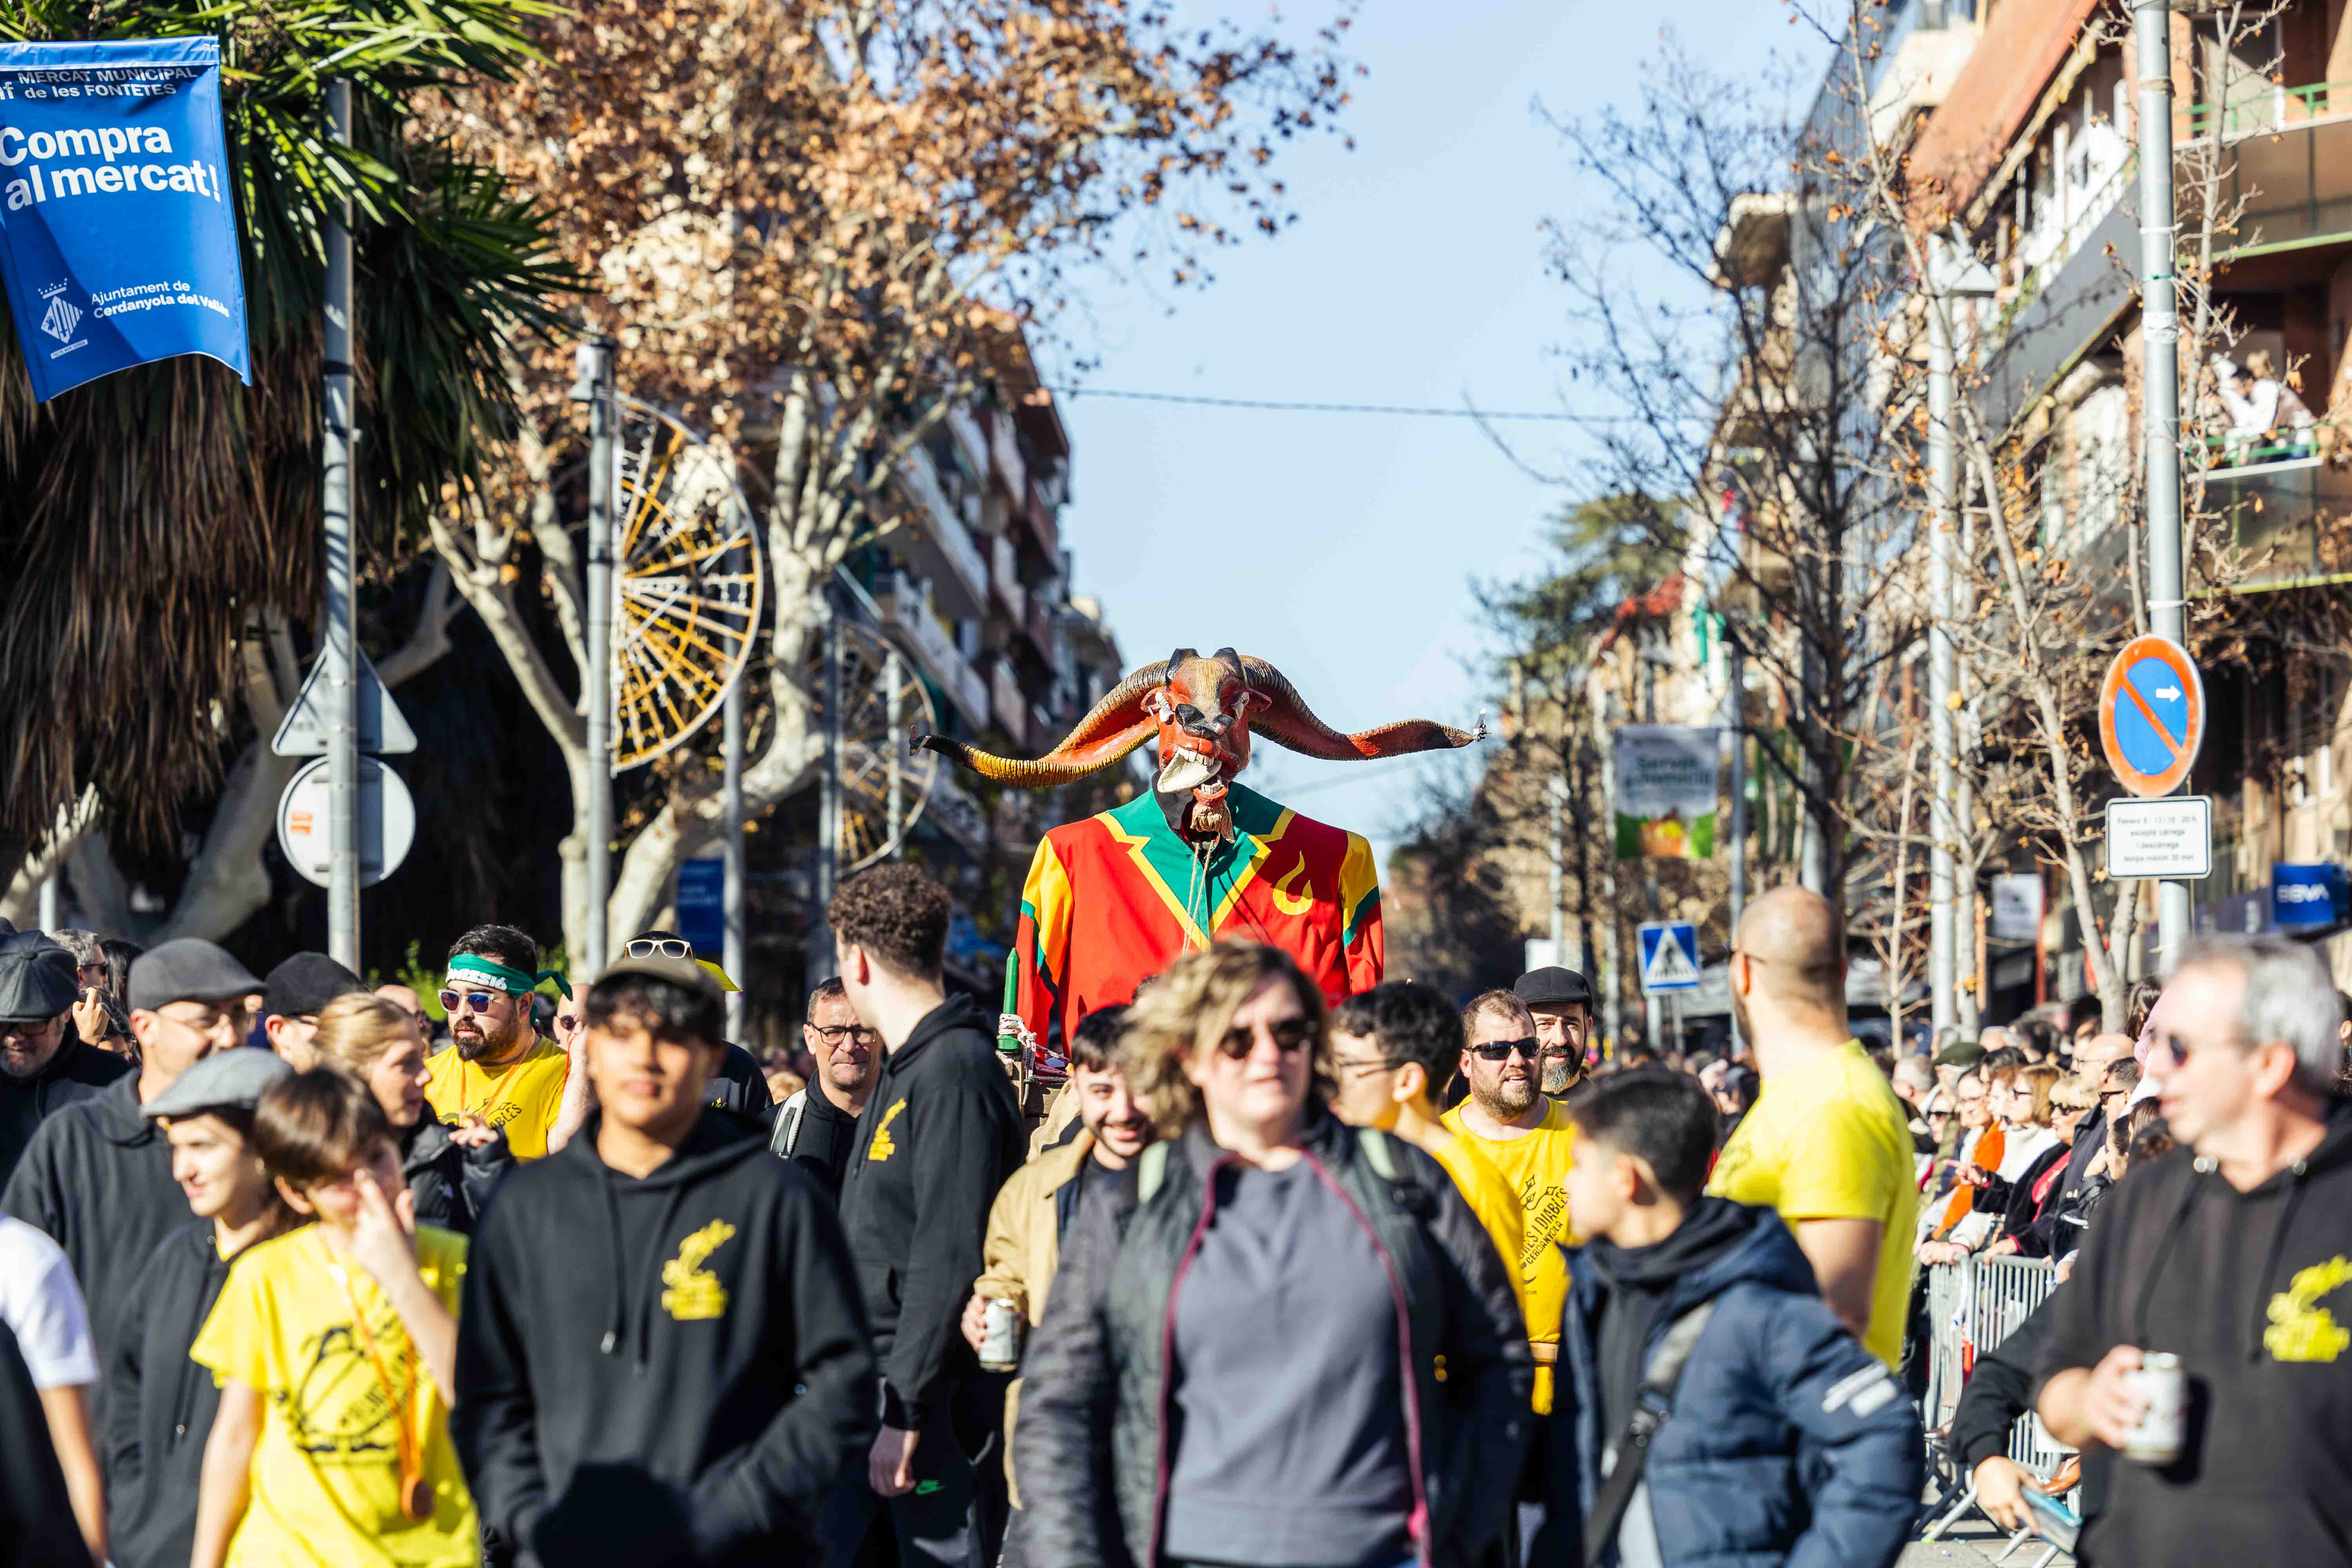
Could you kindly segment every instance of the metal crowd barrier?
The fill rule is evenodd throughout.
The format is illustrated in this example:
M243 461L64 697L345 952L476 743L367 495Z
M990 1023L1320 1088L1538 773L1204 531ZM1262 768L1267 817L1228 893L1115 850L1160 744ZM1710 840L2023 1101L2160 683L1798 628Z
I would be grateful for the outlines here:
M1932 1431L1948 1425L1978 1355L2000 1344L2056 1288L2053 1264L2044 1259L1979 1257L1960 1264L1931 1266L1928 1270L1927 1308L1930 1346L1927 1392L1922 1423ZM2011 1430L2010 1457L2040 1474L2049 1475L2072 1452L2055 1444L2031 1411Z

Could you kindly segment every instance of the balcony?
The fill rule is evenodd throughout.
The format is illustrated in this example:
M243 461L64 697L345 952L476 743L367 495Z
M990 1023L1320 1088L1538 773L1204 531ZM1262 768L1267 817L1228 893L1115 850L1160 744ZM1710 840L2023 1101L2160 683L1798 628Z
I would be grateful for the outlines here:
M936 770L926 804L926 818L975 857L986 854L990 837L986 813L958 780L954 769L943 765Z
M893 542L934 584L936 598L943 613L955 619L977 619L986 616L989 569L941 486L929 453L919 446L906 454L901 469L901 483L922 513Z
M1055 667L1055 658L1051 611L1045 594L1041 591L1029 595L1027 613L1019 624L1024 637L1043 664L1050 670Z
M1027 593L1017 576L1018 552L1010 537L999 534L991 541L992 571L991 586L998 603L1003 606L1009 619L1017 626L1024 620L1027 611Z
M999 658L992 666L988 681L994 720L1017 746L1026 749L1032 745L1027 705L1010 658Z
M2189 506L2220 515L2241 553L2236 592L2251 592L2352 580L2352 475L2318 458L2312 442L2284 442L2247 451L2239 464L2212 468L2186 479ZM2318 433L2323 439L2333 433L2323 426Z
M964 658L935 614L931 599L904 574L893 574L885 584L887 590L876 602L886 624L899 633L919 665L973 729L985 727L990 716L988 687Z
M1021 521L1026 525L1038 550L1049 563L1059 559L1059 543L1054 511L1034 474L1024 494L1025 504L1017 509Z
M2201 135L2219 120L2231 165L2221 204L2225 210L2242 197L2247 205L2228 256L2241 258L2290 249L2352 237L2352 81L2271 89L2223 107L2200 106L2190 110L2191 127Z
M1005 493L1017 500L1027 493L1026 468L1019 448L1016 427L1009 411L1000 408L992 411L988 426L988 437L994 476Z
M967 406L957 405L949 409L945 422L955 447L961 467L976 487L985 482L990 470L991 461L988 438L978 419Z

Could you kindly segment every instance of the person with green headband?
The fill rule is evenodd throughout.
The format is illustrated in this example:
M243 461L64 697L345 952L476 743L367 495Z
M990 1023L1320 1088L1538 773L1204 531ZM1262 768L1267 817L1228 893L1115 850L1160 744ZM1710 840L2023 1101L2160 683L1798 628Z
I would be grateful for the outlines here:
M429 1058L425 1100L441 1121L457 1126L485 1125L503 1131L517 1160L533 1160L560 1150L583 1122L593 1104L586 1073L572 1071L569 1047L536 1035L530 996L541 980L563 977L537 970L538 946L527 933L510 926L486 924L468 931L453 944L439 1000L447 1017L453 1047Z

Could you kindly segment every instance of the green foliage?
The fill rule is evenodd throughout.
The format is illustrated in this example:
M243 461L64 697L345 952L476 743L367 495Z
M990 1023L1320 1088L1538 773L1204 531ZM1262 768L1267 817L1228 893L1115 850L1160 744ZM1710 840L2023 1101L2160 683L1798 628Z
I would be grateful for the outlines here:
M1556 659L1579 661L1589 654L1592 639L1611 625L1621 604L1654 589L1680 568L1677 552L1661 540L1668 535L1658 502L1644 495L1613 495L1568 505L1552 521L1549 539L1556 556L1538 574L1518 583L1484 589L1481 597L1507 644L1507 654L1539 666Z

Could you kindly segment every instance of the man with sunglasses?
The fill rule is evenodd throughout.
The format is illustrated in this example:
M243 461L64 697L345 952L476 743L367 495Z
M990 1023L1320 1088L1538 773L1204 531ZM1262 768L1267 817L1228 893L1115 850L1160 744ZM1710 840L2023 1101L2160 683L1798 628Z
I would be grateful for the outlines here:
M529 934L510 926L485 924L467 931L451 946L440 1002L447 1019L453 1047L428 1059L425 1096L436 1117L457 1127L483 1125L504 1131L515 1158L527 1162L558 1151L583 1124L594 1102L586 1071L572 1071L572 1055L584 1041L575 1001L567 994L559 1016L574 1021L563 1026L568 1045L538 1037L532 1016L532 996L538 983L551 976L537 969L538 947Z
M2219 1562L2315 1565L2352 1563L2352 1443L2342 1416L2352 1398L2352 1103L2336 1094L2341 1011L2328 971L2313 945L2268 936L2191 938L2176 956L2147 1069L2163 1080L2158 1101L2179 1150L2132 1168L2097 1207L2069 1285L2052 1300L2054 1321L2036 1367L2039 1415L2061 1445L2123 1449L2147 1413L2147 1391L2133 1374L2158 1352L2176 1357L2187 1388L2181 1447L2170 1462L2115 1464L2109 1502L2083 1537L2086 1559L2145 1568L2186 1568Z
M1495 989L1474 999L1461 1015L1466 1041L1456 1065L1468 1088L1468 1098L1440 1118L1444 1126L1470 1140L1475 1150L1503 1173L1521 1198L1524 1230L1516 1258L1537 1367L1533 1406L1539 1413L1549 1413L1566 1289L1566 1272L1558 1247L1575 1242L1570 1225L1565 1183L1573 1163L1574 1130L1562 1108L1541 1092L1542 1050L1535 1018L1527 1005L1511 991Z
M140 1048L139 1070L90 1099L68 1106L44 1121L0 1197L0 1209L44 1231L64 1249L90 1311L93 1342L101 1367L111 1362L121 1306L163 1237L192 1217L188 1200L173 1176L171 1147L163 1131L141 1112L200 1060L239 1045L248 1026L243 999L262 986L238 961L211 942L190 938L164 942L142 954L131 967L127 987L130 1026ZM102 1385L92 1389L93 1422L103 1423Z
M808 998L803 1039L817 1066L809 1086L790 1097L778 1112L771 1142L772 1152L801 1164L837 1203L856 1136L857 1121L872 1093L878 1068L880 1036L859 1021L839 977L823 980Z

